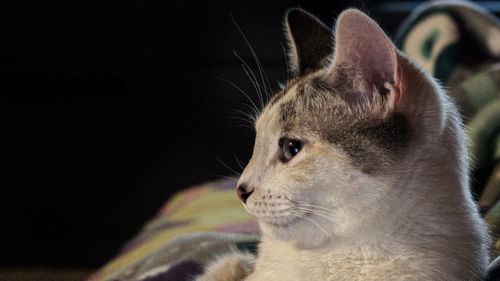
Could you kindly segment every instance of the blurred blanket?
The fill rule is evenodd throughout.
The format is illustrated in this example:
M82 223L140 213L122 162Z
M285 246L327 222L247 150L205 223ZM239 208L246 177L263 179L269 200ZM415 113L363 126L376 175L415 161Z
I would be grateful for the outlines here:
M89 279L93 281L102 280L122 280L175 281L190 280L202 271L204 265L223 253L236 250L255 251L258 240L258 227L256 222L250 218L242 206L234 191L236 183L234 180L221 180L195 186L173 196L154 218L148 223L138 235L125 245L117 256Z
M492 256L500 255L500 162L500 64L498 60L500 53L500 25L498 19L479 7L468 3L469 2L437 2L423 5L412 14L402 25L395 40L398 47L442 83L460 107L467 129L471 159L472 191L479 201L480 209L486 220L496 243L492 249Z
M492 251L493 258L500 254L500 87L500 66L497 59L500 54L500 25L496 19L480 8L461 2L424 4L412 14L402 26L395 39L396 45L448 88L450 94L458 103L465 120L470 141L470 150L472 157L472 187L496 243ZM191 280L203 271L203 266L224 252L238 250L255 252L258 236L258 226L247 214L234 193L235 181L221 180L194 187L176 195L169 201L156 217L151 220L137 236L127 243L115 258L90 277L89 281L119 280L160 281L176 281Z

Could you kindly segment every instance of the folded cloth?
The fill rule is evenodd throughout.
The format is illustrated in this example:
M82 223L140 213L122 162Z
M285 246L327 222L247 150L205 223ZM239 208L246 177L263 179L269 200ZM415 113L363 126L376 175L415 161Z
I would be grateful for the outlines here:
M200 273L203 267L208 263L226 252L233 251L246 251L255 252L258 236L258 225L246 212L235 194L235 180L219 180L190 188L173 196L154 218L144 227L138 235L125 245L117 256L101 269L90 277L89 281L106 280L148 280L177 281L188 280Z

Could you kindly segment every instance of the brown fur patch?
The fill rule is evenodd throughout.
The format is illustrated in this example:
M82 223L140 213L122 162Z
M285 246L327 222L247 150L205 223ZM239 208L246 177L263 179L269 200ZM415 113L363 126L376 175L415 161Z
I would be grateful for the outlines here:
M383 119L372 116L367 112L361 112L355 107L359 106L356 102L358 93L352 92L349 81L340 81L332 86L330 86L322 80L316 77L307 81L298 81L296 98L281 102L279 106L279 122L283 130L282 135L292 134L296 136L303 134L314 134L321 139L342 149L350 156L354 166L359 167L364 173L372 173L382 170L390 164L392 160L403 152L408 145L411 134L411 126L408 118L398 113L389 114L387 118Z

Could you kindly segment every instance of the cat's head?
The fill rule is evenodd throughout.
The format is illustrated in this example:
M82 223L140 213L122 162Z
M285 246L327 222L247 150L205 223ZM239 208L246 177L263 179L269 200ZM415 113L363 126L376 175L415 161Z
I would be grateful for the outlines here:
M374 21L358 10L351 9L343 12L339 17L334 32L310 14L300 10L292 10L288 12L285 22L289 43L291 67L294 78L270 100L256 121L256 138L253 154L238 183L238 193L249 213L257 217L263 233L281 239L294 240L305 245L319 245L333 236L348 235L367 223L375 209L383 203L392 191L394 180L412 166L409 160L412 149L423 143L436 130L440 130L441 111L436 88L432 80L423 74L398 52L390 40Z

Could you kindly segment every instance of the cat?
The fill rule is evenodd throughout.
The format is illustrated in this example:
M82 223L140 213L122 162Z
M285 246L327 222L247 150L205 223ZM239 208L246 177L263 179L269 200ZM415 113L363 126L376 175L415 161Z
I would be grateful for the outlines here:
M290 53L291 70L294 77L268 103L255 122L256 136L253 154L238 182L237 192L246 210L258 220L262 234L257 260L250 254L238 253L223 256L208 268L199 281L244 281L377 280L481 280L487 267L489 236L469 191L468 164L463 126L455 105L435 81L395 47L376 22L359 10L349 8L339 15L334 32L309 13L299 9L288 11L285 21Z

